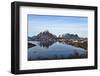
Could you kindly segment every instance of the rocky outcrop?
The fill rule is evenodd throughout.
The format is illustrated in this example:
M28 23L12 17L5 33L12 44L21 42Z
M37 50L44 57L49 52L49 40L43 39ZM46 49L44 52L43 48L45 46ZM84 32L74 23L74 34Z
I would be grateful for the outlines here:
M30 48L36 46L35 44L29 43L28 44L28 48Z
M51 33L47 32L49 31L43 31L45 32L40 32L37 36L33 36L32 39L34 41L55 41L57 37Z
M72 34L66 33L68 34L64 34L60 37L64 38L69 39L79 39L79 36L76 34Z

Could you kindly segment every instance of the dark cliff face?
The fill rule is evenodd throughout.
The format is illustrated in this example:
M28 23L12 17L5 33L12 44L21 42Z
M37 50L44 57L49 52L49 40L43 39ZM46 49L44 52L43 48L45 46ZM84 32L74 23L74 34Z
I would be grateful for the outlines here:
M49 31L43 31L45 32L40 32L37 36L33 36L32 39L32 40L41 41L49 40L50 41L55 40L57 37L54 35L48 32Z
M63 34L62 37L68 39L79 39L79 36L76 34L72 34L66 33L68 34Z

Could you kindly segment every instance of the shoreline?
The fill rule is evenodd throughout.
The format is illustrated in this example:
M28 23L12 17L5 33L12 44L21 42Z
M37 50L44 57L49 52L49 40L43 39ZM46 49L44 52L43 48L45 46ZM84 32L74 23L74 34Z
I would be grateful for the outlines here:
M86 50L88 49L88 41L85 41L77 39L62 39L64 40L59 39L59 40L54 41L50 40L40 41L38 41L44 43L46 46L48 43L55 42L53 43L57 42L64 43L64 44L73 45L71 46L82 48ZM31 45L34 44L32 45L37 45L35 44L31 43ZM30 43L29 41L28 44ZM29 44L28 46L30 46Z

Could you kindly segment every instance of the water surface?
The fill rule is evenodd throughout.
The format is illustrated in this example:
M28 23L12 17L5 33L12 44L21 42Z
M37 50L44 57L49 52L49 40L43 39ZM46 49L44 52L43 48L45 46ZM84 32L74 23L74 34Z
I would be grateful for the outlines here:
M80 48L76 47L66 44L58 42L46 42L46 45L44 42L40 42L34 41L36 42L33 41L29 41L32 43L36 45L36 46L29 48L28 49L28 59L29 61L36 60L45 60L60 59L70 59L83 58L87 58L87 53L85 49Z

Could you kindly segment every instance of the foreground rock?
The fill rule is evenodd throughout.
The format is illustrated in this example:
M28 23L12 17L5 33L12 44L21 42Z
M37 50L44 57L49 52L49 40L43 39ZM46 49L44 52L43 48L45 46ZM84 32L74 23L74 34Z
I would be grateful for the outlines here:
M36 46L35 44L29 43L28 44L28 48L30 48Z

